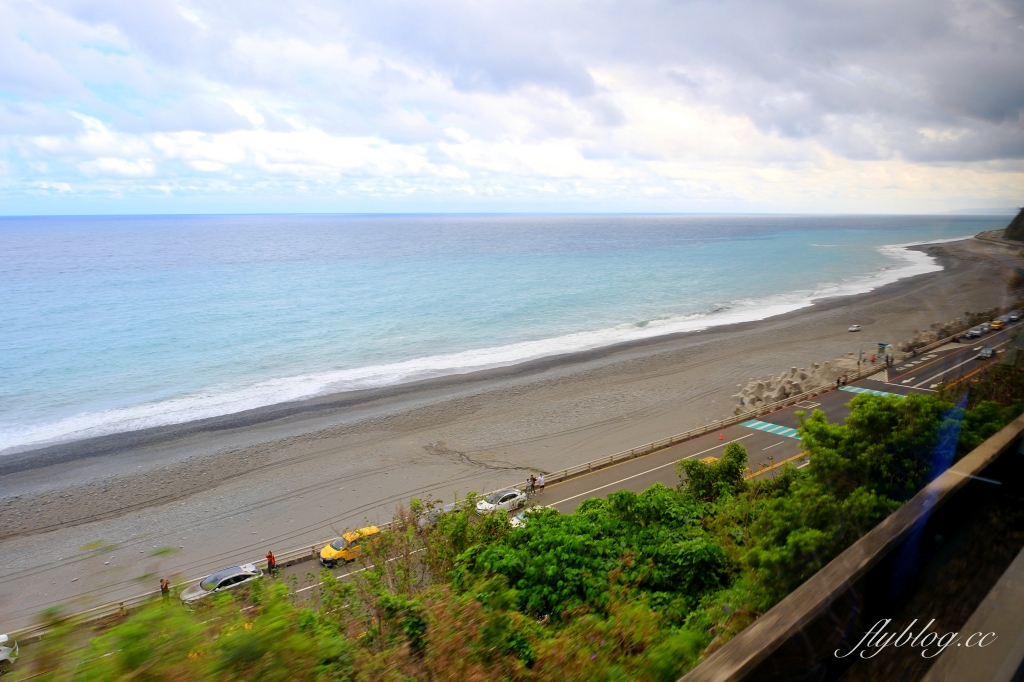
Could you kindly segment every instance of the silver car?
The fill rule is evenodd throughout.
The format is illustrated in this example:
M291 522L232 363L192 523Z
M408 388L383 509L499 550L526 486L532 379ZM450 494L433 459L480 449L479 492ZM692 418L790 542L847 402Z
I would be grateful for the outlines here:
M443 515L451 512L457 509L458 505L455 503L451 503L440 506L433 507L422 513L418 520L417 524L420 529L426 529L435 525L439 517Z
M19 648L17 642L11 642L8 635L4 634L0 634L0 677L9 672L19 655Z
M183 604L189 605L212 594L236 587L263 575L263 571L252 564L243 564L223 569L208 576L196 584L189 587L181 593L180 598Z
M482 514L490 513L499 510L507 512L522 506L527 500L527 495L521 490L511 488L490 493L476 503L476 509L477 513Z
M549 509L553 509L553 507L542 505L538 505L521 511L515 515L510 519L510 523L513 528L520 528L525 526L530 516L543 510Z

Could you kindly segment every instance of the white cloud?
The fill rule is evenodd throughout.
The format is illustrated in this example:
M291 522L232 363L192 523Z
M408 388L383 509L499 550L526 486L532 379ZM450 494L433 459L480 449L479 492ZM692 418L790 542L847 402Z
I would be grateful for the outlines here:
M151 177L155 172L155 165L151 159L138 159L134 160L108 157L104 157L92 161L79 163L77 167L87 176L109 175L130 178Z
M174 197L233 192L265 193L267 187L325 197L431 196L455 209L466 198L498 197L528 211L535 199L594 197L616 210L701 209L711 205L784 210L936 210L975 193L1013 206L1024 188L1024 46L1020 3L961 0L909 0L903 4L724 1L717 3L554 4L531 0L510 4L445 0L430 4L391 0L385 7L347 1L299 0L285 5L238 2L199 5L172 0L136 4L89 0L68 4L44 2L0 4L0 94L0 143L8 175L30 188L33 181L62 182L77 191L142 192L155 188Z

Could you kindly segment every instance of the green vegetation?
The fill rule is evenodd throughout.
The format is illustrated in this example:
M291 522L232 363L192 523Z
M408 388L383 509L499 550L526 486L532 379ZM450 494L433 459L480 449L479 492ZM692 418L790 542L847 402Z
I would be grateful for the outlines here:
M852 400L852 413L845 424L831 424L817 411L806 417L800 430L811 464L800 472L787 465L765 480L745 480L747 453L739 443L728 444L718 462L681 461L678 487L655 485L640 493L622 491L586 502L573 515L540 509L523 528L513 528L502 515L478 516L469 509L440 516L434 527L419 529L417 505L398 514L393 528L367 547L366 570L343 584L325 572L312 600L298 601L280 580L254 585L243 595L222 595L196 615L158 601L115 624L80 648L66 628L43 640L38 680L554 680L673 680L750 623L923 487L955 454L937 446L962 418L960 455L1018 415L1024 404L981 401L966 412L939 398L914 395L905 398L858 396Z

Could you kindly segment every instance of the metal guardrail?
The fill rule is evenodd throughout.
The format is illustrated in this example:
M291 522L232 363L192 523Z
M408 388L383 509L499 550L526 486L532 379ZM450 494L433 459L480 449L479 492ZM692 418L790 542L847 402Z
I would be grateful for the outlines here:
M715 421L688 431L581 464L548 474L547 482L563 481L583 475L629 460L652 454L687 441L788 407L833 390L835 383L829 383L726 419ZM106 603L71 616L81 624L87 624L122 614L160 596L160 591L154 590L118 601ZM331 538L276 554L277 566L281 568L316 560L320 549L336 538ZM45 625L36 625L9 633L12 638L27 641L43 636ZM886 367L877 365L848 375L848 381L857 381L882 371ZM951 341L952 336L934 342L919 349L917 353L926 352ZM265 558L250 562L265 570L267 563ZM199 577L177 585L179 587L190 585L203 579ZM382 531L391 528L391 522L376 524Z

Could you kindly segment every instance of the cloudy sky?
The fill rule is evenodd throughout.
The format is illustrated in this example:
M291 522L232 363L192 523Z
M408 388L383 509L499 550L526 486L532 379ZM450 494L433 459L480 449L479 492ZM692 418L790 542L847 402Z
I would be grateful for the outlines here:
M1024 0L748 0L512 1L297 0L0 0L0 214L310 211L656 211L929 212L1020 206L1024 198Z

